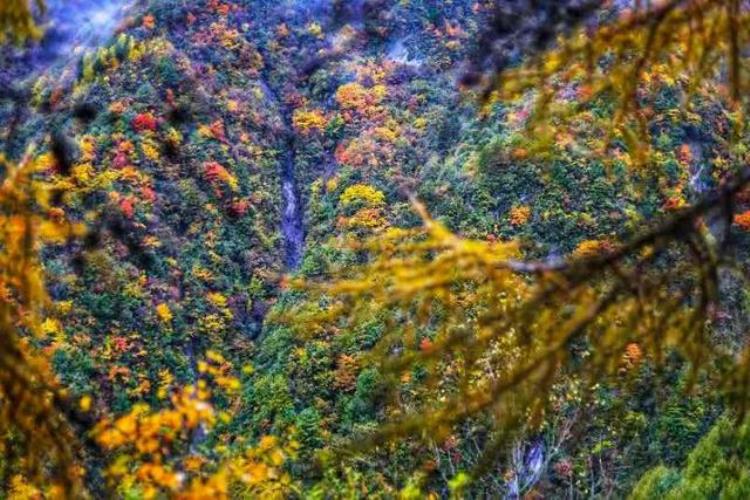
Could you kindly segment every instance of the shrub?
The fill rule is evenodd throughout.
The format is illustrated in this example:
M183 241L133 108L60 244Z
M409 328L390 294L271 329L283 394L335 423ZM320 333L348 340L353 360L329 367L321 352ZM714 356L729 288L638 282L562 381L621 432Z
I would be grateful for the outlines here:
M360 205L368 207L375 207L382 206L385 201L385 197L382 192L368 185L362 184L357 184L347 188L340 197L339 201L345 208L354 205Z
M734 224L744 231L750 231L750 210L734 216Z
M314 129L319 131L324 130L328 123L326 118L321 110L315 110L309 111L298 109L294 111L293 120L293 126L299 131L306 134L307 133Z
M156 131L157 127L157 121L153 114L149 112L145 113L140 113L133 119L132 124L133 129L137 132L152 131Z

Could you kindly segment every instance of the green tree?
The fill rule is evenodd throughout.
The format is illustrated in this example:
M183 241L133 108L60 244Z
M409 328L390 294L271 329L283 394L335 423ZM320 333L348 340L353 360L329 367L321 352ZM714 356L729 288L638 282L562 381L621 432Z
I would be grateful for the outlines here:
M646 473L635 487L630 497L633 500L668 499L695 499L712 498L735 499L747 498L750 494L750 427L747 423L737 426L737 422L725 417L718 421L710 432L703 438L689 455L685 466L680 469L673 469L662 466L655 467Z

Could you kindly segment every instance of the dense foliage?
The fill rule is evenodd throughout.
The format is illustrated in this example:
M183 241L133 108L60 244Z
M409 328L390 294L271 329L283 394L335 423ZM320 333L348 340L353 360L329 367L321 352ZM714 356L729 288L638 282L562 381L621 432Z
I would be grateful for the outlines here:
M747 424L742 425L750 380L746 257L750 226L745 109L747 10L739 1L592 2L378 1L153 0L134 4L108 43L21 79L10 58L0 58L16 81L0 97L3 184L0 193L0 406L2 491L12 497L110 495L125 498L483 496L741 498L747 494ZM22 41L38 35L27 1L0 5L0 37Z

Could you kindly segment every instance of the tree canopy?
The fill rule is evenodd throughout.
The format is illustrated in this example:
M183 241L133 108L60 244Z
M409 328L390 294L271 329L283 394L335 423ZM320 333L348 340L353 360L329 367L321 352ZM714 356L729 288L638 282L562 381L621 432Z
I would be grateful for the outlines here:
M438 458L410 475L400 494L417 495L428 472L439 470L446 495L476 490L523 494L540 478L539 435L559 448L570 435L570 414L592 406L605 386L614 393L640 390L639 383L679 384L685 395L704 386L716 390L723 417L689 455L684 469L662 466L648 472L633 490L633 499L663 495L741 495L747 488L742 469L746 425L730 433L730 420L744 421L750 401L750 347L744 334L724 335L722 311L750 284L742 260L750 223L750 173L745 122L750 11L740 0L666 0L658 2L478 2L470 8L485 14L464 27L442 20L431 6L392 2L391 8L413 9L429 21L426 32L437 39L434 78L443 78L455 59L466 59L459 98L450 100L420 81L409 86L417 64L394 45L381 61L370 57L394 21L388 2L367 2L327 24L256 10L278 23L258 28L239 5L210 0L195 8L175 2L127 20L135 35L122 33L97 52L83 56L66 85L40 79L27 94L7 98L12 109L34 108L29 126L9 128L0 194L0 380L0 472L17 493L197 498L369 492L359 474L362 457L381 457L405 441ZM576 182L586 167L597 173L589 187L646 207L604 237L580 239L566 251L543 251L525 238L463 233L451 226L488 200L468 198L461 210L444 207L448 181L516 184L515 171L565 184ZM280 257L284 234L269 237L274 220L296 224L297 199L305 199L314 247L299 266ZM32 12L45 6L12 0L0 5L0 43L27 41L41 36ZM524 200L534 178L507 210L508 235L543 217ZM448 154L461 137L455 153L469 174L453 177L434 157ZM456 125L461 100L479 108L479 119ZM333 400L347 436L334 438L328 399ZM497 487L498 461L510 461L515 475ZM88 348L106 363L106 371L75 356ZM14 156L8 144L18 130L25 137L23 154ZM423 180L442 184L427 201L419 193ZM503 138L484 141L484 129L501 126ZM41 121L50 125L40 139L28 130ZM304 69L299 52L307 44L314 57ZM355 47L365 55L356 64L344 58ZM683 123L676 149L668 134ZM277 187L268 187L267 175L279 169ZM385 190L382 178L397 179L398 189ZM459 435L473 454L460 457ZM296 180L312 180L299 198ZM163 34L178 21L188 31ZM62 294L80 299L82 315ZM560 460L558 477L573 477ZM271 208L271 200L286 200L284 209ZM710 180L702 171L710 153Z
M44 11L44 0L34 0L33 4L28 0L6 0L0 7L0 43L10 40L16 42L22 42L29 39L35 39L40 37L41 31L37 25L33 15L33 7L35 7L40 13Z

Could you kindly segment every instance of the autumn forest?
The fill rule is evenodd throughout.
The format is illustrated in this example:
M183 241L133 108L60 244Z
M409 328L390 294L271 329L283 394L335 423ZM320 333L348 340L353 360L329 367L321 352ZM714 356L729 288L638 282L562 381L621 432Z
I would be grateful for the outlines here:
M0 0L0 499L398 498L459 499L743 499L750 498L750 133L750 2L731 0Z

